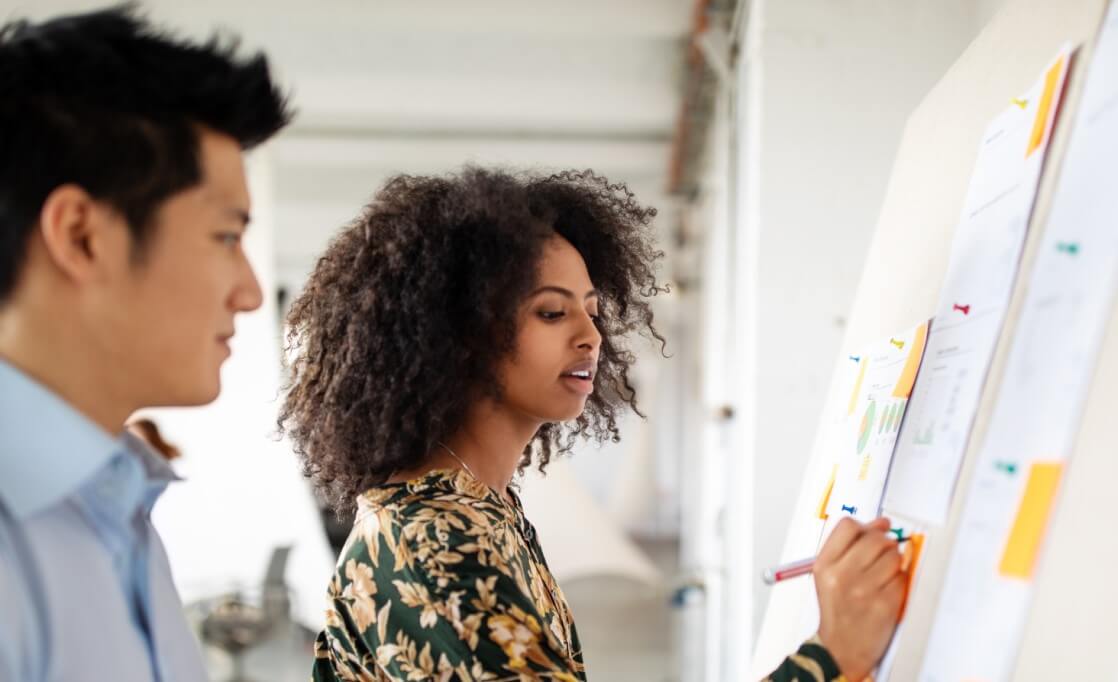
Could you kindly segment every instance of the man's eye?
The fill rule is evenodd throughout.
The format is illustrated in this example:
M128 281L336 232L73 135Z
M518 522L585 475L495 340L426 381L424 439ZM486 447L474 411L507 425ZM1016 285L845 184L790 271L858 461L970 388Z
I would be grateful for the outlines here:
M215 234L215 239L224 246L233 247L237 246L241 240L241 236L239 233L229 232Z

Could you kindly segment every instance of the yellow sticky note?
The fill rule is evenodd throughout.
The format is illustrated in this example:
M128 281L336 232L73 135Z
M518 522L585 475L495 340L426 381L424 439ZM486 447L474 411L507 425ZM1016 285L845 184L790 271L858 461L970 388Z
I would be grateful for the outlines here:
M1039 549L1053 505L1063 470L1063 462L1034 462L1030 467L1027 482L999 566L999 573L1005 577L1028 579L1032 577Z
M901 375L895 387L892 396L899 398L908 398L911 393L922 358L929 324L925 323L918 327L912 343Z
M1047 132L1050 112L1056 101L1057 89L1063 74L1066 58L1062 56L1057 61L1047 72L1043 91L1026 152L1026 158L1039 148L1044 140Z
M863 357L859 362L860 367L858 376L848 404L848 415L852 415L856 408L857 402L866 373L869 362L867 358Z
M833 467L828 483L825 488L817 509L817 515L819 519L828 520L827 508L831 494L835 485L837 474L838 466L837 462Z

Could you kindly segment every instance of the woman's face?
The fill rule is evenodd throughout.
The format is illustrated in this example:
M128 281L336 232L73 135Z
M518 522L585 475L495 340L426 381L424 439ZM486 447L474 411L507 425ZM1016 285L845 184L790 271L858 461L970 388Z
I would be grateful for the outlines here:
M598 298L581 255L567 240L556 234L545 245L539 266L536 289L527 297L519 312L516 348L512 356L501 363L499 373L505 406L542 423L567 421L580 415L593 388L602 338L594 322L598 314Z

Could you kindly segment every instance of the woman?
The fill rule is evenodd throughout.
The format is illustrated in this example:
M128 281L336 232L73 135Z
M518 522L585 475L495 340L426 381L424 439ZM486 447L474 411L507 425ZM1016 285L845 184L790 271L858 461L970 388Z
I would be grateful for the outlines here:
M623 408L637 409L624 337L638 332L660 341L647 299L663 290L653 271L660 254L653 245L649 225L656 212L639 204L627 189L588 172L533 176L469 168L455 176L394 178L331 244L291 309L292 379L280 420L301 455L306 472L339 514L357 514L331 584L327 626L316 641L314 680L583 680L586 676L575 623L512 486L513 475L531 465L543 470L553 456L569 451L577 437L618 440L617 420ZM839 671L821 645L807 647L821 671Z

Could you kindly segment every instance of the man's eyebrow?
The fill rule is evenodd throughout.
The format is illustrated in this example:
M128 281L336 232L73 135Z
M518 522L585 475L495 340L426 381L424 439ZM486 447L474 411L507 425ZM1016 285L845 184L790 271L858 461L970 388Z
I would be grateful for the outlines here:
M248 211L240 208L231 208L228 212L231 217L241 222L242 226L247 229L248 226L251 221L251 216Z
M531 295L533 297L539 294L549 292L558 294L570 299L575 299L578 297L571 291L562 287L550 285L545 285L535 290ZM599 297L600 293L597 289L592 289L584 296L584 300Z

